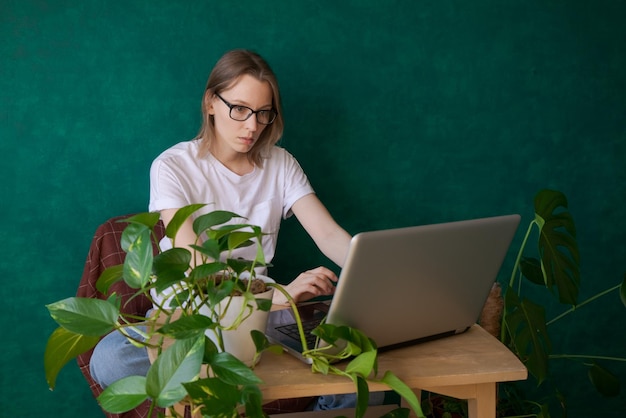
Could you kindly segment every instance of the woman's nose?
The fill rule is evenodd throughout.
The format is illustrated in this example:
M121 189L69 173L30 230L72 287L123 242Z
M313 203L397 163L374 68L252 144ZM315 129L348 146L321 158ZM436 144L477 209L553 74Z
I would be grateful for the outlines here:
M252 114L245 122L246 128L253 132L257 130L258 126L258 122L256 116L256 114Z

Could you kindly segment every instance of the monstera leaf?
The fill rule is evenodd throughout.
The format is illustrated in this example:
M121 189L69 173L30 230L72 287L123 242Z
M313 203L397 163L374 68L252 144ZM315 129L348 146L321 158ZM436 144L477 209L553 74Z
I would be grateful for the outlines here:
M590 380L598 391L603 395L607 397L617 397L620 393L620 379L610 371L595 362L593 362L588 371L588 375Z
M541 261L533 257L521 257L519 267L523 276L533 283L538 285L545 286L545 281Z
M567 304L576 305L580 283L579 258L579 252L576 240L576 230L572 216L567 210L567 199L561 192L550 190L542 190L535 196L535 219L540 231L538 246L541 259L541 267L546 287L553 290L556 285L560 302Z
M504 331L509 336L505 340L510 349L520 358L530 372L541 385L548 375L548 360L551 349L551 343L546 326L545 311L543 307L534 303L527 299L521 299L510 286L506 291L504 301L505 314L503 318Z

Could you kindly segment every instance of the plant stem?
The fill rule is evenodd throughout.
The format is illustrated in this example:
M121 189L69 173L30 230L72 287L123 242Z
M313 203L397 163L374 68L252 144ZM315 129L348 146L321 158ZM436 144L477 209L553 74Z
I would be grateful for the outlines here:
M525 235L516 259L512 272L509 284L509 287L513 287L513 285L515 278L515 274L518 269L523 253L533 227L533 225L537 224L534 218L529 224L527 231Z
M619 284L615 286L597 294L587 299L579 304L572 307L546 323L546 326L548 326L585 305L590 303L599 298L607 294L620 288Z
M602 360L613 361L626 362L626 358L615 357L603 356L581 355L576 355L564 354L554 355L549 355L549 359L589 359Z
M304 350L308 350L308 347L306 343L306 340L302 323L297 306L291 295L281 286L273 283L269 283L268 286L273 287L281 292L286 298L293 312L297 325L302 346Z

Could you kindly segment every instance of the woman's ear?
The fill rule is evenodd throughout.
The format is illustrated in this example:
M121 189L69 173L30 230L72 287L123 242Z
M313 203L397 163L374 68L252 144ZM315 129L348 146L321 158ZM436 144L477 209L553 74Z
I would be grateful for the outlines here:
M214 94L211 92L207 90L204 95L203 104L206 110L207 114L211 115L215 115L214 102Z

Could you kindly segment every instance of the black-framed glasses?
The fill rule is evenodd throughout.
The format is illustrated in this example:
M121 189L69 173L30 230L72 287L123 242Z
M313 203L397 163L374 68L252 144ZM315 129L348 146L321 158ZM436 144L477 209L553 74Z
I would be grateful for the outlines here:
M269 125L273 123L277 116L276 110L272 109L268 109L254 110L246 106L241 105L231 104L218 94L214 94L223 101L226 106L230 109L229 114L230 118L237 121L245 121L250 118L255 113L258 124Z

